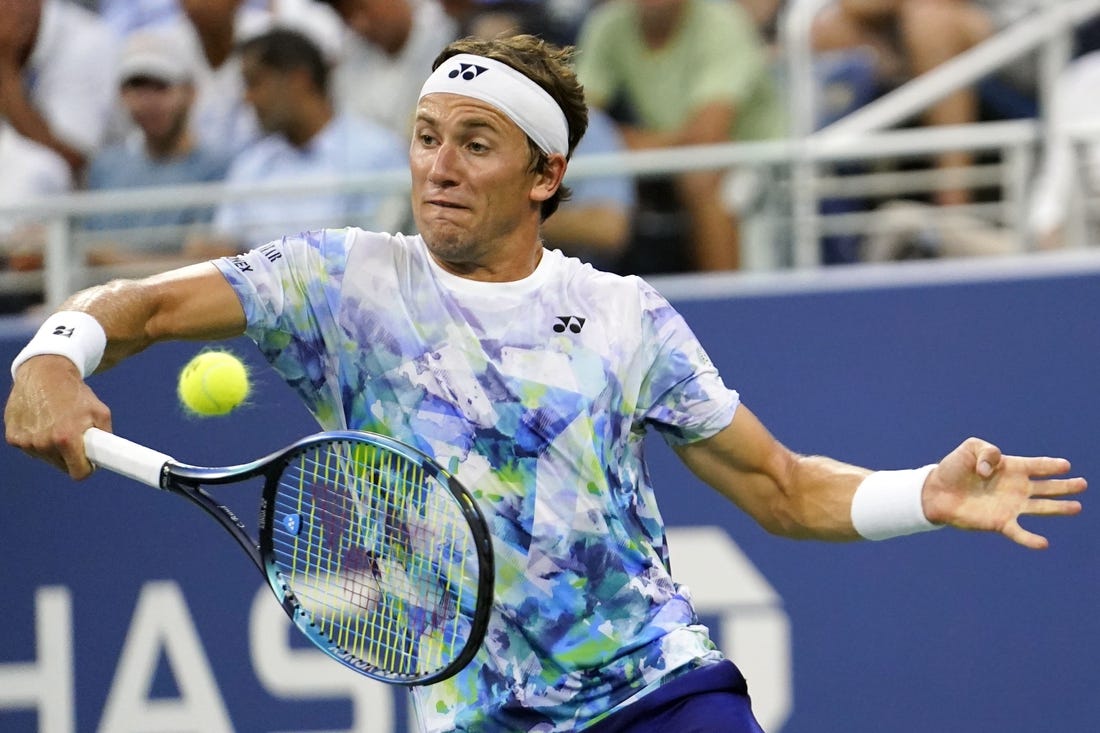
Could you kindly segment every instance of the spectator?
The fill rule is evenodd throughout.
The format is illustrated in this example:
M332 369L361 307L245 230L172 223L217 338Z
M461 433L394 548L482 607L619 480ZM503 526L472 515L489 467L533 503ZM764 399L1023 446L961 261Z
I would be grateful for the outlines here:
M98 9L101 16L114 30L118 36L123 37L142 29L167 24L177 20L181 14L179 0L99 0Z
M779 26L780 20L787 4L786 0L737 0L748 12L759 30L762 37L774 55L778 53L780 31Z
M321 0L335 8L347 27L346 39L340 61L334 73L334 98L339 109L382 124L406 140L410 134L413 114L421 84L439 50L456 38L457 26L444 12L436 0Z
M244 7L241 0L179 0L186 17L178 23L185 37L198 51L202 62L196 84L197 96L192 121L201 144L220 147L230 155L236 154L261 136L254 114L245 101L239 60L234 53L237 44L250 33L265 25L270 20L265 12Z
M783 134L782 110L761 38L750 16L733 0L609 0L593 9L582 27L578 41L577 71L592 105L607 110L622 102L632 117L622 128L627 145L635 149L762 139ZM724 174L720 170L680 173L673 178L675 205L685 213L690 232L687 257L691 270L721 270L739 267L739 216L726 205L723 195Z
M226 182L239 187L278 181L306 182L311 178L331 178L407 167L407 143L379 124L335 112L328 93L329 69L318 46L300 32L279 28L243 42L240 52L246 97L267 135L238 155L230 166ZM341 224L386 227L402 223L389 220L396 215L389 197L377 194L345 193L337 194L296 194L292 197L266 196L225 202L216 209L213 237L192 239L192 251L212 255L235 252L281 237L286 231L303 231L329 221ZM396 212L408 211L405 203Z
M179 0L98 0L98 7L101 15L121 38L135 31L177 21L183 15ZM244 0L246 6L261 10L268 8L273 0Z
M0 111L0 207L29 197L70 191L81 174L89 156L101 145L110 114L115 75L114 36L95 14L67 0L0 0Z
M115 69L114 36L94 13L67 0L0 0L0 208L11 210L36 197L67 192L77 184L90 155L101 145L110 116ZM41 267L45 236L40 222L21 214L0 213L0 270L35 270ZM41 301L41 292L30 291L20 294L0 296L0 312L21 311Z
M138 130L125 141L106 148L91 161L86 182L89 191L209 182L224 179L229 157L197 145L189 124L189 115L195 96L194 77L197 60L177 35L153 30L135 32L127 39L119 69L119 93L123 106ZM104 214L87 218L84 223L96 245L88 251L91 264L109 264L179 257L187 228L211 221L214 207L202 206Z
M813 44L816 51L832 51L865 47L873 50L880 85L884 90L927 72L979 43L993 32L993 20L983 7L970 0L838 0L818 15L813 32ZM978 121L980 111L978 91L972 86L949 95L929 109L924 117L926 124L937 125L972 123ZM950 151L937 156L936 165L945 175L944 184L935 195L936 203L948 205L969 203L972 194L949 173L972 163L972 155L967 151Z
M554 16L545 0L442 0L443 10L458 22L458 38L471 37L486 39L513 36L522 33L533 33L553 42L572 43L572 38L563 37L563 33L569 30Z
M1082 147L1071 137L1069 128L1076 126L1086 128L1100 125L1100 100L1095 96L1100 80L1100 52L1091 52L1072 61L1063 72L1054 91L1054 105L1059 109L1061 124L1052 131L1034 187L1028 220L1029 233L1034 244L1044 249L1060 248L1069 242L1067 227L1071 206L1086 204L1076 197L1079 191L1088 199L1100 189L1100 144L1094 142Z
M196 83L197 97L192 119L200 144L209 147L220 147L230 154L235 154L260 137L261 131L251 107L245 102L240 63L235 52L239 43L277 26L294 28L306 33L328 53L335 54L338 42L339 24L326 8L309 0L283 0L268 2L262 10L243 0L179 0L184 15L174 25L195 49L201 61Z

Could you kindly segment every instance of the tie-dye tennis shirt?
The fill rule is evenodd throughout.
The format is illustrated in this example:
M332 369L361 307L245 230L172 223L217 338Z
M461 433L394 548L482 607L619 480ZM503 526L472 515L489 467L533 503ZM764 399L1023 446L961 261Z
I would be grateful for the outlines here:
M726 387L683 318L644 280L603 273L557 251L545 251L534 274L514 283L484 283L456 277L436 265L420 236L381 234L348 228L304 233L216 263L244 304L248 333L280 375L293 387L324 429L362 429L387 434L418 448L448 467L473 492L491 527L496 555L495 602L486 641L472 663L452 679L413 690L418 719L424 731L576 731L669 676L722 658L694 613L687 590L671 580L663 523L643 458L643 432L651 426L673 445L712 436L731 422L739 398Z

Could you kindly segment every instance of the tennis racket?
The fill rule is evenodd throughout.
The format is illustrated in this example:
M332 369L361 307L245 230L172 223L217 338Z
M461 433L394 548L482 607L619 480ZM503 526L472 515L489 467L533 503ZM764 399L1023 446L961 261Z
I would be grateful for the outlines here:
M83 435L90 462L145 484L183 495L218 521L236 540L264 575L286 613L309 639L332 658L374 680L409 685L428 684L451 677L468 664L482 643L488 622L494 587L494 563L488 526L469 492L451 475L423 453L390 438L368 432L342 431L318 433L251 463L224 467L200 467L180 463L164 454L93 427ZM263 480L257 535L254 539L238 516L202 487L251 480Z

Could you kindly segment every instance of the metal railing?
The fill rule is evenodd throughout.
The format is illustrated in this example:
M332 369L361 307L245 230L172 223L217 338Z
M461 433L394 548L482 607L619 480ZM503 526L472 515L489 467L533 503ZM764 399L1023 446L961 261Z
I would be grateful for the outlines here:
M821 197L816 185L821 173L809 151L836 141L859 139L870 133L889 128L922 111L953 92L968 87L984 77L1035 50L1040 50L1038 86L1042 108L1042 124L1048 128L1064 123L1050 95L1070 56L1073 28L1100 13L1100 0L1038 0L1030 13L982 43L821 130L815 130L819 91L814 79L811 34L815 17L834 0L793 0L783 19L781 31L787 63L788 97L792 135L804 143L805 152L792 160L791 206L797 265L809 266L818 262L820 234L819 208ZM1014 200L1019 194L1029 155L1019 146L1012 151L1010 193Z

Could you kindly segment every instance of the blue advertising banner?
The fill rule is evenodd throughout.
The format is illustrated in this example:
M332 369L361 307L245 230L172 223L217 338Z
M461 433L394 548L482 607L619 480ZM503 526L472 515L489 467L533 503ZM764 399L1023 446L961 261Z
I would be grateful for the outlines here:
M1027 527L1051 537L1049 551L1029 552L1000 537L947 530L877 543L796 542L771 536L695 478L657 438L647 447L670 533L674 574L689 587L720 644L745 670L759 716L770 733L1087 731L1100 719L1100 573L1100 542L1088 493L1080 518L1024 520ZM0 732L341 731L404 733L410 721L406 691L365 680L314 652L294 632L251 564L222 529L185 501L102 471L81 484L7 446L1 446L0 583L6 600L0 647ZM672 296L731 386L782 442L802 453L823 454L874 468L914 467L937 460L971 434L987 438L1009 453L1064 455L1074 461L1074 472L1100 482L1100 456L1097 451L1100 260L1037 275L1028 263L1009 273L940 262L905 280L825 275L806 288L793 276L782 287L752 288L743 280L713 281L692 298ZM163 344L90 381L112 410L114 430L189 463L217 465L256 458L317 429L289 389L265 369L250 341L225 343L251 363L256 387L247 405L226 418L198 419L185 415L174 396L177 372L204 344ZM0 325L0 362L7 365L37 324L21 319ZM249 523L256 514L255 492L228 486L220 495Z

